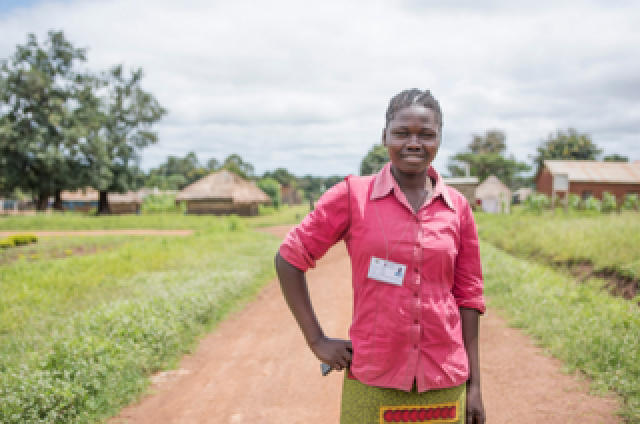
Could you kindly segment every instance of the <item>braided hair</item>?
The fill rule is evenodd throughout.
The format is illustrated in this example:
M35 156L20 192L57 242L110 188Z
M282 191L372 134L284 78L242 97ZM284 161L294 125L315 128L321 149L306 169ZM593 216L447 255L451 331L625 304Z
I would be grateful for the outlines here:
M429 90L422 91L418 89L415 88L411 89L405 90L395 95L390 101L386 113L386 127L395 117L396 113L400 110L415 104L430 109L434 111L440 127L443 125L442 111L438 102L433 96Z

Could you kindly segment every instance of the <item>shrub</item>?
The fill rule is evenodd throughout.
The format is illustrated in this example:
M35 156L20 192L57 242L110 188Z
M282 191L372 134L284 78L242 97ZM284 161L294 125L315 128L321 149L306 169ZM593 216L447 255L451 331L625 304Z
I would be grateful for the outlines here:
M0 249L4 249L12 247L14 247L14 244L12 240L10 239L2 239L4 240L0 240Z
M13 244L13 246L17 246L28 245L28 244L37 242L37 238L35 235L31 234L17 234L19 235L14 235L9 237L8 240L10 240Z
M271 178L264 178L257 181L257 186L267 194L270 198L274 207L278 209L282 202L281 197L281 188L279 182Z
M640 203L638 194L633 193L635 194L629 194L627 195L623 204L622 207L623 208L627 210L638 210L640 207L639 203Z
M548 197L544 194L540 193L537 193L530 196L525 203L526 209L532 212L540 213L544 209L548 208L550 205L550 201Z
M602 212L608 213L616 210L617 208L617 203L616 198L614 195L609 192L605 191L602 196L601 208Z
M186 206L183 201L176 205L175 199L175 195L167 194L149 194L144 200L141 206L141 212L146 214L161 213L184 213L186 210Z
M574 210L580 209L582 201L579 195L573 193L569 195L569 207Z
M602 208L601 201L596 198L592 196L591 196L586 199L585 204L585 210L596 211L600 212Z

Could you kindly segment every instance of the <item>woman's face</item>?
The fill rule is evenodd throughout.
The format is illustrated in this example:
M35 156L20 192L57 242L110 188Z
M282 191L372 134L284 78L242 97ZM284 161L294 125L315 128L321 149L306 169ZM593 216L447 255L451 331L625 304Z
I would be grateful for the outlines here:
M400 171L411 174L424 172L432 162L436 155L440 145L441 129L434 111L421 105L413 105L398 111L383 133L383 145L387 147L392 165Z

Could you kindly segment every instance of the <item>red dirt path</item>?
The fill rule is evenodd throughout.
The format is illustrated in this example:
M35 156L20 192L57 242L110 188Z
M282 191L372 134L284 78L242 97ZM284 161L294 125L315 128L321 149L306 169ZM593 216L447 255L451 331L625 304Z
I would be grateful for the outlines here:
M219 325L215 332L203 339L195 354L184 357L179 370L156 375L149 395L136 405L125 408L111 423L298 423L317 424L338 423L342 373L333 372L327 377L321 377L319 363L308 349L282 297L276 281L272 281L262 291L257 299ZM490 309L482 319L480 345L483 393L488 423L619 423L613 415L618 406L616 399L588 396L586 383L561 372L561 363L545 355L519 330L508 328L496 311ZM346 337L351 312L350 267L344 244L332 248L308 275L311 294L316 312L327 334L334 337ZM279 227L267 230L282 237L287 228Z

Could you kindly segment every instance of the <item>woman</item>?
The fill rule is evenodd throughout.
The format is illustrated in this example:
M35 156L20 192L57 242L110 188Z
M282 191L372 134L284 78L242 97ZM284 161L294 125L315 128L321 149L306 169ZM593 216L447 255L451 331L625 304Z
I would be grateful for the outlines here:
M484 410L481 396L477 339L479 314L484 313L483 285L476 228L469 204L461 194L444 184L441 177L431 166L441 143L442 114L438 103L429 92L414 89L401 92L390 100L381 142L388 149L390 160L375 176L349 177L326 192L316 203L316 208L288 233L276 257L276 268L284 296L310 348L319 360L338 370L346 368L341 407L341 423L428 422L485 423ZM304 274L329 248L340 240L345 240L351 260L354 307L349 340L331 339L324 334L313 311Z

